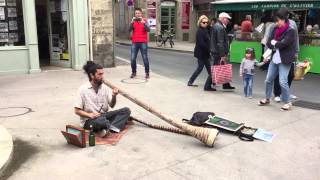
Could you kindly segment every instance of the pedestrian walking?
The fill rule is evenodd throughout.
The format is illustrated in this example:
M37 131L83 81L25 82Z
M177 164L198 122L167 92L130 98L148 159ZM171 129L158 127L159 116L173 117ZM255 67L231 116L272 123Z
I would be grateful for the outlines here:
M261 100L259 103L261 106L270 104L270 99L272 95L272 86L275 78L278 74L281 88L281 96L282 100L285 104L280 108L283 110L289 110L292 106L290 98L290 91L288 83L288 75L292 64L296 55L296 45L297 39L296 41L295 31L289 24L288 15L282 11L278 11L275 16L276 22L276 27L272 31L271 35L267 42L267 47L273 50L272 58L268 68L268 71L266 79L265 99Z
M298 54L300 49L299 44L299 39L298 30L296 22L290 19L289 20L289 26L294 29L295 33L296 40L295 45L296 43L296 53L294 59L294 61L291 65L290 70L288 76L288 82L289 88L290 88L294 78L295 61L298 59ZM279 80L279 75L275 78L274 83L274 100L279 103L281 102L281 88ZM289 10L286 8L282 8L278 11L283 11L284 14L287 14L288 18L289 16ZM290 99L297 99L297 97L293 94L291 92L290 97Z
M219 18L218 20L211 29L210 36L210 54L211 54L210 58L212 62L214 65L218 65L222 62L227 63L228 59L229 51L229 45L228 38L226 30L227 25L228 25L231 18L229 14L223 12L219 14ZM212 77L211 73L210 73L206 81L204 89L206 91L216 91L216 89L212 86L216 85L212 82ZM223 85L223 89L227 90L231 90L236 89L229 84L231 83L226 83L224 84Z
M244 57L240 66L240 75L243 79L244 89L244 93L245 97L252 98L253 90L253 84L255 72L255 66L261 66L265 63L264 62L260 62L260 64L256 59L255 50L252 48L246 48L245 53L245 57Z
M192 75L189 80L187 85L190 86L198 86L193 84L196 79L202 71L205 66L209 76L210 72L210 61L209 63L210 52L209 48L210 44L210 39L208 27L209 23L209 20L207 16L203 15L199 18L197 25L198 25L198 29L196 35L196 42L194 50L194 55L197 59L198 64L197 68Z
M150 76L149 71L148 49L148 32L150 32L150 27L146 19L142 17L142 9L140 8L135 8L135 15L132 20L129 28L129 32L132 32L132 36L131 55L131 63L132 73L130 77L132 78L136 77L137 71L136 59L139 51L140 50L142 58L144 63L145 71L145 77L147 80Z

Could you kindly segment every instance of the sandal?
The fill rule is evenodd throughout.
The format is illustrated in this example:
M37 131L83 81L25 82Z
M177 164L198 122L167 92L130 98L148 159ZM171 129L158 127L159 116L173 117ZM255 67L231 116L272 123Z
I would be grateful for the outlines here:
M264 99L262 100L260 100L259 103L260 106L264 106L270 104L270 100Z
M288 103L284 104L281 108L281 110L287 111L291 109L292 104L291 103Z

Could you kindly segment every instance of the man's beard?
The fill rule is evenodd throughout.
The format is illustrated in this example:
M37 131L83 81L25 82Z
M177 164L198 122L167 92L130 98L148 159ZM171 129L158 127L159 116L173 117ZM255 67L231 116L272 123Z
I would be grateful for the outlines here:
M98 87L102 85L103 81L104 80L100 80L94 79L94 82Z

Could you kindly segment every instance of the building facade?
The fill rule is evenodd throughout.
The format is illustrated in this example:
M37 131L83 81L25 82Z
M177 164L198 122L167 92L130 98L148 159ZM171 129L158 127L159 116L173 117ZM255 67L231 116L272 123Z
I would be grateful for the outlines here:
M106 67L110 66L114 66L113 41L113 31L114 33L113 19L112 0L21 0L0 0L0 74L17 73L32 73L39 72L49 66L54 66L73 69L80 70L85 62L90 59L98 62Z
M194 9L193 2L192 0L138 0L134 1L128 0L120 0L116 2L115 7L116 35L123 38L130 38L128 31L129 24L133 16L135 7L139 7L142 8L144 16L148 19L148 21L151 26L151 31L149 34L149 39L152 41L155 35L159 34L163 31L169 31L175 34L175 39L179 41L186 41L193 42L195 39L197 17L196 9Z

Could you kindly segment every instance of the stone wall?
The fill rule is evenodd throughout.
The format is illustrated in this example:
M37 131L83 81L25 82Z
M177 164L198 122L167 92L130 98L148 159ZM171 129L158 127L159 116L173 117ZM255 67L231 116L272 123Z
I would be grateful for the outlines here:
M115 66L114 55L114 43L113 9L112 11L113 5L113 0L95 0L91 2L91 9L92 31L92 42L93 60L98 63L106 67L111 67Z

